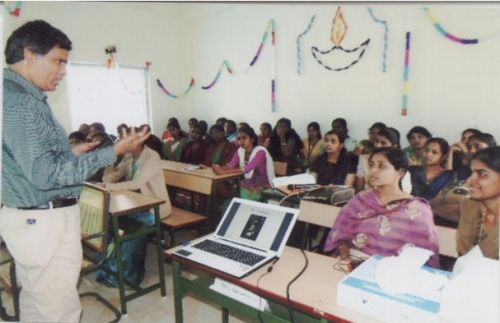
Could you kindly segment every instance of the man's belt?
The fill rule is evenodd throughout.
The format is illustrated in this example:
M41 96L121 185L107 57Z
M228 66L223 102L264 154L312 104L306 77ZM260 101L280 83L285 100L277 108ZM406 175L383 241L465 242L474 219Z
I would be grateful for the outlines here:
M71 206L76 204L78 201L78 199L74 197L73 198L57 199L47 202L49 203L41 204L36 206L28 207L19 207L16 209L27 210L35 210L52 209Z

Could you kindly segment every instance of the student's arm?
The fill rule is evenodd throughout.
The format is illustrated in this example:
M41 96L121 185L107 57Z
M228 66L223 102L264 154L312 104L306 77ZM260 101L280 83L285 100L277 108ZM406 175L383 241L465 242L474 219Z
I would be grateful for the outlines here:
M352 174L347 174L344 185L346 185L350 187L355 188L357 178L356 175L351 173ZM364 186L364 183L363 184Z
M476 221L474 221L475 215L471 212L463 212L468 208L464 206L469 203L461 200L459 208L459 222L456 234L456 249L459 256L464 254L471 250L474 245L476 239L477 229L478 226Z
M224 166L216 165L217 164L212 165L212 169L214 173L218 175L234 173L241 171L240 167L238 167L239 163L239 158L238 151L235 151L229 163Z
M112 183L106 184L106 188L110 190L138 190L146 185L149 181L157 176L163 176L163 170L161 160L152 156L147 158L141 166L139 172L135 178L131 180L117 183Z
M362 154L359 158L356 173L355 184L354 189L355 187L355 192L359 192L365 189L365 172L364 161L367 156Z
M262 163L265 163L266 155L264 151L262 150L261 150L257 152L253 159L249 161L249 162L245 167L244 171L245 173L249 172L253 170L257 167Z

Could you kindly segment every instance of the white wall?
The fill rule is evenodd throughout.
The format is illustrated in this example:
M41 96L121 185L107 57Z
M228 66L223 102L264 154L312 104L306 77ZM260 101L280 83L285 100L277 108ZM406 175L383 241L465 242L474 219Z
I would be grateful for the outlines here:
M306 124L317 120L325 131L333 118L342 116L347 119L352 137L365 138L367 129L374 121L383 121L399 129L403 137L402 144L406 146L405 134L415 124L427 127L434 135L452 141L457 140L462 129L472 126L491 133L500 141L497 112L500 107L500 100L497 89L500 79L500 6L496 4L436 4L429 7L448 31L464 38L484 37L496 33L490 40L467 46L451 42L437 33L423 10L423 4L372 4L375 14L389 23L387 73L382 73L383 28L372 20L364 4L346 4L341 7L349 29L341 45L347 49L356 47L368 37L372 40L360 62L346 71L332 72L321 67L310 54L311 45L323 50L331 48L330 33L332 20L338 5L332 3L261 3L251 4L229 3L25 3L20 18L6 17L6 36L15 27L33 18L42 18L65 31L75 44L71 59L82 61L105 62L104 48L112 43L118 47L118 63L138 65L150 60L153 64L151 74L155 132L160 134L169 116L178 116L184 126L191 115L213 123L218 116L226 116L238 122L247 121L256 128L263 120L273 123L283 115L291 119L296 130L304 137ZM212 82L223 59L228 59L236 71L245 70L254 55L270 18L275 19L277 43L277 113L271 113L270 87L275 61L269 39L257 64L244 75L231 76L224 70L218 83L210 91L199 88ZM412 31L410 77L409 116L401 116L403 60L406 30ZM158 76L173 93L184 91L192 76L197 80L197 88L184 98L172 99L163 94L154 82ZM296 38L306 27L313 13L317 18L310 32L302 38L303 76L296 73ZM55 111L64 124L69 125L62 86L51 98Z

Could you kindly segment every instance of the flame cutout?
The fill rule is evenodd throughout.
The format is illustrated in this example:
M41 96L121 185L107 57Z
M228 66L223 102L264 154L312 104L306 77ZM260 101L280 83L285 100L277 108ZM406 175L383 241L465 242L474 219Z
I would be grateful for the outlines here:
M348 27L343 16L341 10L341 9L340 5L337 9L335 16L332 22L331 36L331 40L334 44L336 46L340 46L340 44L344 38Z

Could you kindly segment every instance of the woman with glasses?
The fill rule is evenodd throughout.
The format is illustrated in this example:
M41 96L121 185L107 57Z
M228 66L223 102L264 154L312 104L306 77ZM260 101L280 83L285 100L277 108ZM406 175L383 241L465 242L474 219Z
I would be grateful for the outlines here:
M274 174L273 161L267 150L263 147L257 145L257 136L252 127L241 127L238 131L237 141L240 146L229 162L225 166L213 165L213 171L217 174L224 174L236 172L240 170L244 172L244 178L240 184L240 197L258 201L262 199L261 190L271 187L272 180L275 176Z

